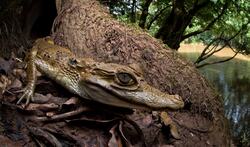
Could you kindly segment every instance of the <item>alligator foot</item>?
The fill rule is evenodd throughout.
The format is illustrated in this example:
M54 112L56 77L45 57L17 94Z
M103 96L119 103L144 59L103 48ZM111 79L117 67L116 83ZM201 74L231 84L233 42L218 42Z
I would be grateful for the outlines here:
M26 99L25 106L24 104L25 108L29 103L29 102L35 100L33 98L34 88L32 88L32 86L27 85L24 89L19 91L20 93L21 91L24 92L23 94L19 99L17 103L18 104L19 104L25 99Z

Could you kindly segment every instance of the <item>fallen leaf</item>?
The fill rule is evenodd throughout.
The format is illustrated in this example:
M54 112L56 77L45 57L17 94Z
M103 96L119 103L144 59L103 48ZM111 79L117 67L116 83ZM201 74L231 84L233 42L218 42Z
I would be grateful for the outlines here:
M0 94L2 95L5 91L7 87L11 82L5 75L0 75Z
M26 74L25 70L16 68L12 70L14 71L12 72L14 76L21 79L25 79L26 78Z
M11 89L20 89L22 86L22 84L20 80L16 79L14 79L11 84L8 88Z
M123 123L121 120L119 123L119 128L118 126L119 130L119 134L120 133L122 138L126 144L126 147L132 147L131 143L129 141L126 137L124 133L123 132Z
M11 60L6 60L0 57L0 74L3 74L8 75L14 66L15 62L14 60L10 59Z
M69 99L62 105L74 105L78 104L79 100L78 98L74 97L73 97Z
M143 125L147 126L146 127L150 126L153 122L152 116L151 115L147 115L147 116L143 118L142 123L143 121Z
M168 116L167 112L161 112L160 116L161 118L162 123L163 122L165 126L168 126L173 123L173 122L169 116Z
M46 95L46 96L42 94L36 93L35 92L33 97L34 99L35 104L36 103L40 103L38 104L46 103L51 99L51 95Z
M172 136L176 139L180 139L181 138L179 132L178 134L178 130L175 124L170 124L170 131Z
M61 109L64 110L69 110L75 108L77 105L78 104L80 103L79 99L75 97L73 97L67 100L67 101L63 103Z
M44 144L46 141L46 145L47 144L51 146L61 147L62 145L55 136L39 127L33 127L29 126L29 128L27 125L27 128L29 131L33 136L35 140L42 144Z
M13 142L12 140L5 136L1 135L0 134L1 146L6 147L12 147L10 146L14 147L12 146L18 147L22 147L23 145L22 144L17 142Z
M176 126L172 120L168 115L167 112L161 112L160 116L162 121L163 122L165 126L169 126L171 135L176 139L180 139L180 134L179 136L178 130Z
M121 139L117 133L116 129L117 131L117 125L116 125L112 127L109 132L110 132L111 136L111 137L108 143L108 147L122 147L123 146L122 143Z

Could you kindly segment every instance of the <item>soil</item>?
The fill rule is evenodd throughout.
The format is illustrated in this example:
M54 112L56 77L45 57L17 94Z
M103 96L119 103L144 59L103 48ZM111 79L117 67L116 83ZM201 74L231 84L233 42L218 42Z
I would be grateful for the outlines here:
M216 126L210 120L198 113L191 113L186 109L178 111L167 111L177 128L180 135L180 139L176 139L170 132L170 126L164 124L159 116L160 112L154 111L128 110L127 109L115 108L93 102L89 102L67 92L60 86L43 76L39 76L36 86L35 101L31 103L28 107L24 109L23 105L17 105L15 104L22 94L16 91L23 89L23 81L25 81L25 70L14 68L10 74L6 75L1 75L1 82L6 83L1 100L0 110L1 114L0 120L1 120L0 126L1 140L3 145L10 146L39 146L112 146L184 146L226 146L226 142L220 140L224 136L217 136L222 134L214 130ZM219 128L222 132L226 128ZM215 138L215 133L218 133Z

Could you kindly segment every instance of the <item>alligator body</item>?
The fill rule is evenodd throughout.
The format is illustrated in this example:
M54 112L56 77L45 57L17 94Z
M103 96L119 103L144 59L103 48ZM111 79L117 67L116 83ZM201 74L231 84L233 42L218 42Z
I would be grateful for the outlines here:
M184 103L181 97L177 95L171 95L162 92L146 83L138 67L131 65L127 66L113 63L109 63L97 62L89 58L78 58L68 49L54 44L50 38L43 38L36 40L36 41L27 57L27 78L28 82L23 95L19 100L18 105L22 100L26 99L26 105L33 100L33 95L35 87L36 77L36 71L39 71L58 83L73 93L78 95L83 98L118 107L130 108L153 109L157 110L170 108L171 109L178 109L183 107Z

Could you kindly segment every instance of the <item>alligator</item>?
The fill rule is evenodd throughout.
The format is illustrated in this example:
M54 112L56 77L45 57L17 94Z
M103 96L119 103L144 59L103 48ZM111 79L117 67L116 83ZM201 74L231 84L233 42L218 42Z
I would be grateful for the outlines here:
M24 100L26 100L25 105L28 105L33 98L37 76L36 72L39 71L71 92L85 99L91 100L111 106L134 109L148 109L153 110L168 109L179 109L183 107L184 103L182 99L179 95L171 95L163 92L151 86L144 80L143 75L139 67L134 64L126 65L111 63L97 62L90 58L77 58L69 49L54 44L53 40L50 37L40 38L36 40L31 50L26 56L27 66L27 84L22 95L16 104L20 104Z

